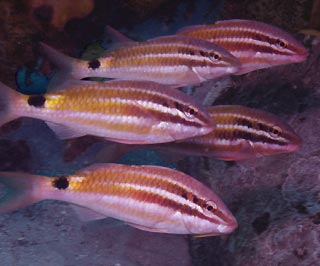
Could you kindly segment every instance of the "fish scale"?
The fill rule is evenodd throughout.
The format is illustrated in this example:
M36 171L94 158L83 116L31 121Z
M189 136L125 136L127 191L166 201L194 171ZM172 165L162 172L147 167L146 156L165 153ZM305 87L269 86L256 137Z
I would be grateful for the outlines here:
M199 25L187 27L180 29L177 34L184 36L194 37L212 42L224 48L236 57L240 59L242 65L237 74L243 74L255 70L284 64L300 62L305 60L308 54L306 49L296 40L289 34L279 28L261 22L235 19L235 20L216 21L216 23L208 25Z
M61 69L60 73L63 77L70 76L77 79L81 79L87 77L100 77L137 80L146 80L176 86L192 85L233 73L239 70L240 64L239 60L221 47L206 41L194 38L182 36L165 36L138 43L134 42L119 47L107 52L105 56L89 61L81 60L68 57L60 53L47 45L42 44L43 51L56 66Z
M180 91L172 89L164 85L145 81L135 81L117 80L106 82L91 82L71 80L43 95L22 95L4 86L0 86L2 97L12 99L5 102L7 115L5 119L10 121L10 116L17 117L24 116L44 120L62 138L69 138L87 135L92 135L123 143L138 144L168 142L210 132L215 128L214 120L191 99Z
M237 226L236 220L218 196L200 182L181 172L171 169L158 166L132 166L116 164L98 164L83 169L76 173L66 176L50 178L42 176L4 172L0 172L0 182L8 186L12 194L24 192L18 197L4 197L0 203L0 214L45 199L51 199L69 202L82 207L90 209L94 214L92 219L110 217L122 220L131 225L140 229L155 232L182 234L211 235L226 234L232 232ZM23 181L27 178L28 182Z
M151 145L147 147L185 154L212 157L227 160L239 160L260 157L266 155L295 151L300 148L302 142L301 138L297 135L291 127L274 115L263 111L242 106L232 105L227 105L223 106L215 106L207 108L207 112L216 122L217 127L214 131L208 134L172 143L157 145Z

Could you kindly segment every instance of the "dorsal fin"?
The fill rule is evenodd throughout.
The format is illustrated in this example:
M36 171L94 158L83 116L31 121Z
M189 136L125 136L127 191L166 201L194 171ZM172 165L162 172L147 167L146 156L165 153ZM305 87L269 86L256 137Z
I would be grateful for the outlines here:
M131 39L126 36L109 25L108 24L105 28L105 32L111 39L113 43L135 43L135 41Z

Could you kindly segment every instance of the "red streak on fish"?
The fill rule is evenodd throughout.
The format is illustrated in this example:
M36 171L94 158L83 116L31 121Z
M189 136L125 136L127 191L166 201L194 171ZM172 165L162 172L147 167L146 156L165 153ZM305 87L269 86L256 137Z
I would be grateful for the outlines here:
M304 46L301 44L288 33L281 29L261 22L236 19L232 20L219 21L210 25L199 25L182 28L177 34L180 35L198 38L212 42L224 48L240 60L242 65L240 69L236 74L242 74L259 69L280 65L304 61L307 57L308 53Z
M45 199L51 199L69 202L85 208L91 212L91 217L87 216L87 220L111 217L124 221L130 225L146 231L166 233L204 235L218 235L230 233L238 226L236 220L219 197L208 188L193 178L181 172L167 168L155 166L131 166L115 164L100 164L91 166L71 175L51 178L29 174L0 172L0 182L8 186L9 191L2 199L0 203L0 213L8 212Z
M118 142L132 144L163 143L211 132L215 126L214 121L191 99L181 92L160 84L144 81L135 81L117 80L106 82L75 81L67 81L63 86L53 89L43 95L24 95L14 91L2 84L0 88L1 93L0 100L1 109L0 116L0 125L19 117L30 117L43 120L62 138L72 138L87 135L92 135Z
M87 77L99 77L123 79L152 81L175 86L182 86L195 84L199 84L207 80L216 78L234 73L238 71L240 66L240 61L227 51L218 45L199 39L183 36L174 36L176 35L157 38L142 42L129 42L114 49L103 57L88 61L72 58L64 55L45 44L41 44L43 50L48 57L60 70L60 75L81 79Z
M230 105L214 106L207 109L207 113L216 121L217 125L215 131L203 136L196 137L177 142L158 145L151 145L147 147L173 152L175 152L186 155L192 155L212 157L224 160L239 160L255 158L270 155L295 151L300 148L302 142L301 138L297 135L291 127L275 115L263 111L242 106Z

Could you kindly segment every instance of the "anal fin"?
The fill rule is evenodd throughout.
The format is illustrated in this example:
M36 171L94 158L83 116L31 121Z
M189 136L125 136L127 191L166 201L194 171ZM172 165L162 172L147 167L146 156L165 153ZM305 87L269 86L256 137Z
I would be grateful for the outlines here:
M145 231L153 232L162 233L168 233L164 230L166 229L161 229L145 226L133 223L126 222L128 223L127 224L135 228Z
M88 208L77 205L72 205L72 207L74 211L77 215L81 221L87 222L92 221L99 220L107 218L108 217L102 214L92 210Z
M79 137L86 135L89 135L83 132L79 131L78 131L70 127L52 122L50 122L46 121L46 124L51 128L49 129L53 130L56 135L61 139L67 139Z

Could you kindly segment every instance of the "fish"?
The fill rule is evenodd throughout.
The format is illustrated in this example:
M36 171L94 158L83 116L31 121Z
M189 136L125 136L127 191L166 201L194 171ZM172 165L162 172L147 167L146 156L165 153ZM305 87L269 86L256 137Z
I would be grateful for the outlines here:
M60 69L58 76L62 80L66 78L80 79L91 77L98 77L122 79L139 80L151 81L176 87L199 84L208 80L231 74L237 72L240 67L240 61L221 47L212 43L198 39L189 37L172 35L160 37L141 42L126 42L112 49L102 57L93 59L89 61L69 57L61 53L49 46L43 43L40 44L44 53L50 61Z
M237 229L237 221L220 198L210 189L195 179L179 171L164 167L145 165L140 166L115 164L94 164L70 175L51 177L22 173L0 172L0 182L7 187L7 192L0 200L0 215L46 199L56 200L68 202L76 206L75 209L82 221L91 221L111 217L123 221L129 225L139 229L151 232L178 234L189 234L197 236L210 236L228 234Z
M63 85L49 90L46 94L36 95L25 95L11 89L4 84L0 84L0 125L20 117L29 117L44 120L51 129L62 139L74 138L86 135L91 135L117 142L131 144L144 144L168 142L210 132L215 129L215 123L208 114L190 98L178 90L173 89L165 85L146 81L113 80L106 82L81 81L76 80L68 80Z
M208 25L198 25L181 28L177 33L177 35L193 37L209 41L218 45L224 48L241 61L241 66L236 75L244 74L255 70L267 68L285 64L302 62L307 58L308 54L306 48L287 32L277 27L261 22L249 20L235 19L230 20L224 20Z
M237 105L222 105L218 106L213 106L206 109L208 113L216 122L216 129L212 132L208 134L179 141L157 145L146 145L145 147L171 153L172 152L185 155L202 156L231 161L246 160L271 155L283 153L293 152L299 149L302 144L302 140L289 125L273 114L264 111Z

